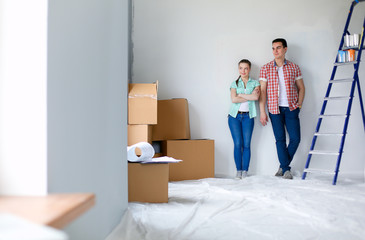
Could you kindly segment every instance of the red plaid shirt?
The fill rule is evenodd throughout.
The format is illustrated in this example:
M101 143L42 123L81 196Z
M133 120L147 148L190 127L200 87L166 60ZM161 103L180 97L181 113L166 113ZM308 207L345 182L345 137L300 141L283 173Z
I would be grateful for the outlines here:
M279 83L278 68L274 60L273 60L262 67L260 71L260 76L259 80L267 82L267 93L268 111L272 114L279 114L279 107L278 103L279 93ZM296 86L295 81L302 78L301 73L299 66L287 60L285 60L283 67L283 71L284 75L286 90L289 106L291 111L298 108L298 91Z

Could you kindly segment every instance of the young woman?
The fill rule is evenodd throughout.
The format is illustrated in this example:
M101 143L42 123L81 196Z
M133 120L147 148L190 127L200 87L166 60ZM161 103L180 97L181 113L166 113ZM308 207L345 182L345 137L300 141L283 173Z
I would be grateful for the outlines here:
M247 173L249 166L251 154L250 147L251 139L254 126L254 118L257 115L255 101L259 100L260 88L260 83L256 80L250 78L249 75L251 68L251 61L244 59L238 63L239 76L237 80L233 81L230 87L232 104L228 116L228 122L234 144L234 158L237 170L236 179L239 179L247 177Z

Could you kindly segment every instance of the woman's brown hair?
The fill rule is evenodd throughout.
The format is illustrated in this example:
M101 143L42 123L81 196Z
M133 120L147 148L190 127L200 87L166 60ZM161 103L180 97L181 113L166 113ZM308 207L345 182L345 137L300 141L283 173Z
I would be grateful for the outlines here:
M239 61L238 66L242 63L244 63L248 64L251 69L251 62L247 59L241 59L243 60ZM240 75L236 81L236 84L238 88L238 83L240 78Z

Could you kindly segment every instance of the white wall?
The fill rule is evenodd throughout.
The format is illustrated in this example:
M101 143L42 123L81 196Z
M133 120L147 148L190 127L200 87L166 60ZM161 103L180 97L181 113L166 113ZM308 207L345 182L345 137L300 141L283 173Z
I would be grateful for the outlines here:
M47 40L47 0L38 0L37 4L26 0L0 0L0 194L13 195L43 195L47 193L47 162L46 107L47 109L46 98Z
M128 70L128 14L129 4L128 0L64 0L62 1L49 1L48 24L48 169L49 185L48 189L50 193L68 192L92 192L96 194L96 205L65 229L71 239L104 239L119 222L123 213L127 206L126 122Z
M134 0L133 27L133 64L132 81L136 83L159 81L159 99L166 99L176 97L183 97L189 99L191 130L192 138L210 138L216 140L216 175L233 175L235 171L233 156L233 145L227 123L227 115L230 104L229 85L238 76L237 63L243 58L249 58L253 64L251 76L258 79L259 67L273 59L271 51L271 42L274 38L283 37L289 42L287 57L301 67L306 87L306 96L303 108L300 114L302 129L302 140L292 165L294 171L302 171L304 167L327 86L329 80L351 1L335 0L309 1L293 0L270 1L234 0L225 1L213 0L200 0L174 1L168 0L150 1ZM274 137L271 126L262 127L256 117L252 146L252 156L250 170L251 174L272 174L277 170L278 166ZM363 173L365 152L363 141L365 136L360 113L358 98L355 98L341 168L343 172ZM361 3L357 6L353 19L356 26L351 26L352 33L361 33L365 3ZM334 169L335 158L320 164ZM360 79L365 79L365 66L361 66ZM324 148L329 148L328 140L318 145ZM338 91L344 95L349 92L343 88Z

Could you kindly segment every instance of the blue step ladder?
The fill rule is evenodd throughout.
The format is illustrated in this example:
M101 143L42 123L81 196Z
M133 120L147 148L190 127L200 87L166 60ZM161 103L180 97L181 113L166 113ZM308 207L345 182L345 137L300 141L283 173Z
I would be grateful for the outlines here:
M346 35L349 35L348 27L350 22L354 7L360 2L365 2L365 0L356 0L352 2L349 13L339 47L338 51L343 50L354 49L357 54L356 60L348 62L338 62L339 57L336 58L331 76L318 120L305 167L302 177L303 181L305 179L308 173L329 173L334 175L332 184L336 185L338 175L344 146L346 137L350 114L356 86L357 86L358 93L360 104L364 127L365 130L365 116L358 73L360 66L361 54L364 49L364 39L365 17L359 43L357 47L345 47L344 40ZM323 155L330 155L337 156L337 163L334 171L321 169L309 168L311 157L316 154ZM341 117L345 119L342 132L338 133L330 133L320 132L321 123L324 118L332 118L334 117ZM327 151L315 150L316 141L318 137L335 137L337 136L341 137L340 147L339 147L338 151ZM328 102L335 100L347 100L348 102L346 114L325 114L326 107ZM332 97L330 96L332 85L335 84L347 83L352 82L349 96ZM335 77L337 68L348 65L354 65L354 73L352 78L336 79Z

